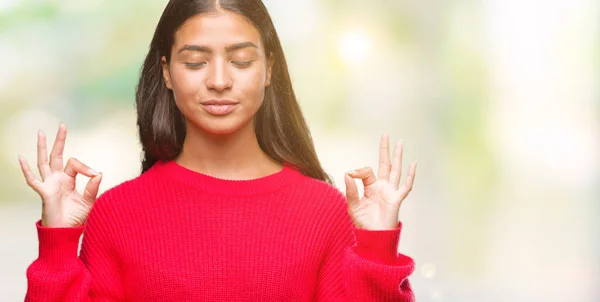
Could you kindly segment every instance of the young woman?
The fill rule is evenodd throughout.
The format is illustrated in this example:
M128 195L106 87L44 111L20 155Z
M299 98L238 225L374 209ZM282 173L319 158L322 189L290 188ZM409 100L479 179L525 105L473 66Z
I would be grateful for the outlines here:
M281 45L269 15L260 0L170 0L160 18L143 67L136 95L139 134L144 153L141 175L107 191L96 200L102 175L75 159L69 159L63 169L63 153L67 127L62 123L48 159L45 134L38 135L38 164L41 180L37 179L24 159L19 158L27 182L42 198L42 217L36 224L39 241L39 257L27 269L28 288L25 301L411 301L415 300L407 277L414 271L414 260L397 252L401 226L397 211L413 185L416 163L410 165L405 182L400 187L402 146L399 142L390 161L388 135L382 135L378 176L368 167L345 174L346 197L335 188L319 163L311 138L293 91ZM76 174L92 177L81 195L75 189ZM365 195L360 198L354 179L362 179ZM77 256L78 242L85 228L81 252Z

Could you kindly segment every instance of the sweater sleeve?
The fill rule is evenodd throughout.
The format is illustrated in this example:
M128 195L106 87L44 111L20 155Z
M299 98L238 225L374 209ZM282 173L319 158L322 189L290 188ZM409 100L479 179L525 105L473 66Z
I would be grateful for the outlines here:
M124 296L120 279L118 262L112 250L109 238L110 234L107 230L107 216L102 206L102 198L98 198L89 215L85 226L68 228L51 228L41 226L41 220L36 223L37 232L39 241L39 257L27 268L27 292L24 301L124 301ZM85 230L80 257L77 256L79 239Z
M345 207L347 207L344 200L343 209L338 209L337 221L332 224L332 241L328 252L320 269L317 290L317 301L388 301L411 302L415 300L408 277L414 270L414 262L412 258L397 252L402 225L399 221L397 228L390 230L371 231L354 227Z

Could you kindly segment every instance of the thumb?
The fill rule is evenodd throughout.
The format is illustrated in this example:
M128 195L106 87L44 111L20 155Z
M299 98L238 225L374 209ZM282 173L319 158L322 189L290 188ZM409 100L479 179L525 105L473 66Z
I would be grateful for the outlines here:
M346 188L346 197L348 201L349 206L353 206L358 203L360 198L359 195L358 189L354 180L354 179L349 176L348 173L344 173L344 177Z
M83 197L83 201L91 206L95 201L99 190L99 186L102 179L102 173L100 173L90 179L87 184L84 190Z

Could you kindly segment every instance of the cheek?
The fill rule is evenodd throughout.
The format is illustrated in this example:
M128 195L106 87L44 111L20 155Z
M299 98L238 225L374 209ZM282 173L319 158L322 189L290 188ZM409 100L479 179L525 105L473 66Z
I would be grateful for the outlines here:
M183 115L187 117L193 116L199 110L197 101L199 96L199 93L202 87L202 80L201 73L197 72L190 72L189 70L175 69L171 71L172 85L175 102L176 105Z
M241 88L243 94L247 100L258 106L262 103L264 97L265 83L265 72L259 69L257 69L244 75L244 79L243 84Z
M178 68L174 68L171 72L172 84L173 91L178 102L185 100L189 100L191 96L193 99L201 87L202 83L201 74L197 72L192 72Z

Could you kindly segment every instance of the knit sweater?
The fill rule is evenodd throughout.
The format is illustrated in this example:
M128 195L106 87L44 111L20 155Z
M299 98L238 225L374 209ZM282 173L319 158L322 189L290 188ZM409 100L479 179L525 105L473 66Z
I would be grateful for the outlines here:
M347 202L343 194L332 185L303 175L293 165L286 163L282 170L264 177L250 180L226 180L189 170L171 160L155 164L150 170L103 193L93 206L85 226L64 228L42 227L39 220L36 225L39 242L39 256L27 269L28 286L25 301L328 301L415 301L408 278L414 269L414 260L397 252L402 223L396 229L373 231L354 227L347 211ZM80 255L77 255L82 232L83 236Z

